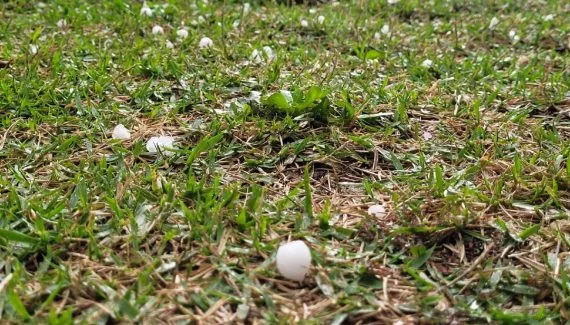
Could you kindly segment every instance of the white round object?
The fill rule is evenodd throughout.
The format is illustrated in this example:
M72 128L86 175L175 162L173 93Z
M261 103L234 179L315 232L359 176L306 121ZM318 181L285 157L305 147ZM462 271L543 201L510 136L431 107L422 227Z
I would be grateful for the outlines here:
M309 25L307 20L301 20L300 24L301 24L302 27L308 27L308 25Z
M176 33L178 38L182 39L186 39L184 38L188 37L188 31L185 29L178 29Z
M152 14L152 10L146 5L142 7L140 13L141 16L146 16L151 17L153 13Z
M250 57L253 62L256 63L260 63L266 61L264 60L270 61L274 60L276 56L272 48L268 46L265 46L262 48L263 52L256 49L255 48Z
M113 129L112 134L112 138L115 139L122 140L126 140L130 139L131 136L129 131L123 124L119 124Z
M251 6L250 3L247 2L243 4L243 14L244 16L248 14L251 10Z
M174 148L174 138L169 136L154 136L149 139L146 145L146 148L149 153L156 153L160 152L165 155L169 156L174 154L173 150Z
M382 217L385 215L386 211L384 205L373 205L368 208L368 214L372 216L378 217Z
M433 61L429 59L427 59L423 61L421 65L426 68L429 68L433 66Z
M309 247L301 240L296 240L280 246L277 252L276 259L277 269L282 276L293 281L303 281L311 266L311 256Z
M67 24L66 20L65 19L62 19L58 20L56 24L58 28L64 28Z
M387 35L390 33L390 29L389 25L386 24L385 23L381 29L382 34Z
M319 24L323 24L325 20L325 17L321 15L319 16L318 16L317 20Z
M38 46L34 44L30 44L29 46L30 52L32 55L36 55L38 51Z
M164 33L164 29L160 26L158 25L154 25L156 26L153 26L152 30L152 34L162 34Z
M171 41L167 40L165 44L167 46L165 47L171 49L174 48L174 45Z
M207 37L203 37L199 42L198 46L199 46L200 49L204 49L209 48L213 46L213 40Z

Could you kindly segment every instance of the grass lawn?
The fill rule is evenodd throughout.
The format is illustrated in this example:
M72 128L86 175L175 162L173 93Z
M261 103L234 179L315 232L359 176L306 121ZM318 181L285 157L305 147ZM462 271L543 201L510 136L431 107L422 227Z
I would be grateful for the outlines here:
M256 324L329 324L500 323L561 324L570 319L570 21L570 5L564 0L497 1L423 0L355 0L291 6L256 0L245 6L238 1L188 0L136 1L10 0L0 3L0 317L3 323L82 324L146 323L199 324L239 323ZM302 240L311 248L312 264L303 282L288 280L276 270L276 249L292 240Z

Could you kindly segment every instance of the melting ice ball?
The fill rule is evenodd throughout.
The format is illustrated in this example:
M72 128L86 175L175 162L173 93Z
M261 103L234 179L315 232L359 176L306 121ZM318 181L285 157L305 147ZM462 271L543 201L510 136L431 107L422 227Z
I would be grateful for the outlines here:
M309 270L311 265L311 256L309 247L301 240L296 240L280 246L277 252L276 259L277 269L281 275L288 279L296 281L302 281L305 277Z

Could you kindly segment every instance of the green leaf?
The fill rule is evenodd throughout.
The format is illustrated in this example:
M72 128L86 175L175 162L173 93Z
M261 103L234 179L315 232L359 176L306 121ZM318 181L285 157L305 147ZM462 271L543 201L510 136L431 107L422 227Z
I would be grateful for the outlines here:
M376 59L383 58L383 53L379 51L373 49L368 51L367 51L365 55L365 60L372 60Z
M540 291L539 289L527 285L517 284L513 284L515 285L511 285L502 287L502 289L513 293L524 295L533 296L537 295Z
M131 320L137 317L138 313L136 308L132 306L133 305L129 302L131 295L131 291L128 291L125 295L125 296L120 299L118 303L119 312L124 315L128 316Z
M312 195L311 188L310 184L309 169L308 165L305 166L304 177L304 187L305 191L304 210L304 227L308 226L313 218Z
M287 97L281 92L277 92L272 95L265 100L265 104L279 109L288 112L291 107L291 104Z
M215 136L211 137L206 136L194 147L192 151L188 157L186 164L188 166L190 166L199 155L204 152L211 150L217 142L218 143L222 138L224 133L220 133Z
M402 164L395 154L391 152L390 155L392 163L397 171L403 171L404 169Z
M426 247L419 245L421 246L416 246L411 248L411 252L413 256L413 258L409 260L406 264L410 267L415 268L419 268L427 262L433 253L435 249L435 245L429 249L424 248Z
M39 240L35 238L19 232L11 230L4 229L0 229L0 237L10 241L25 243L31 244L35 244L40 241Z
M509 233L508 228L505 222L499 217L493 222L493 226L499 230L504 233Z
M538 233L539 232L541 227L540 224L535 224L535 225L528 227L524 230L518 235L519 238L524 241L525 240L531 236Z
M14 291L12 287L8 292L8 299L12 307L17 314L21 317L26 320L28 320L31 318L30 315L22 302L18 296Z

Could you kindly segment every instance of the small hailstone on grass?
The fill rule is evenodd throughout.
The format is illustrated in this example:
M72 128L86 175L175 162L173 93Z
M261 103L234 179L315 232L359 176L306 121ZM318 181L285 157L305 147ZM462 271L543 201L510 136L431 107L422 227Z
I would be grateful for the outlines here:
M253 102L260 103L261 99L261 97L262 93L258 91L251 91L250 96L249 95L248 100Z
M324 23L325 19L325 17L321 15L317 18L318 23L322 25Z
M206 20L205 19L202 15L200 15L197 20L197 21L199 24L203 24Z
M309 11L310 14L314 14L318 11L314 8L311 8Z
M144 2L142 7L140 11L140 15L142 16L146 16L151 17L153 14L152 9L147 6L146 2Z
M174 45L171 41L167 40L165 44L166 48L172 49L173 47L174 49Z
M390 29L389 25L385 24L384 24L380 31L385 35L388 35L390 33Z
M174 147L174 138L169 136L154 136L149 139L146 145L146 148L149 153L158 153L159 151L165 155L172 155Z
M510 30L508 35L511 40L512 44L516 44L520 39L521 38L517 35L515 30Z
M233 24L232 25L234 29L237 29L239 27L240 23L240 21L238 20L234 20Z
M499 21L497 17L493 17L490 22L488 28L490 30L494 30L495 28L499 23Z
M281 275L288 279L296 281L303 281L311 266L311 256L309 247L301 240L296 240L280 246L277 252L276 259L277 269Z
M182 28L182 29L177 30L176 34L179 39L184 39L188 37L188 32L187 30Z
M377 204L378 205L373 205L368 208L368 214L375 217L383 217L385 214L386 212L385 207L386 206Z
M388 2L387 0L388 4L392 5L396 4L401 0L388 0Z
M59 28L64 28L67 24L65 19L61 19L57 21L56 26Z
M113 129L112 134L112 138L115 139L122 140L126 140L130 139L131 136L129 131L123 124L119 124Z
M38 46L34 44L30 44L29 46L30 52L32 55L36 55L38 51Z
M152 34L162 34L164 33L164 29L160 26L158 25L154 25L156 26L153 26L152 30Z
M263 46L262 51L260 51L256 49L252 52L251 56L251 60L255 62L256 63L260 63L266 60L269 61L267 62L274 60L276 56L273 51L271 47L267 46Z
M374 34L374 39L376 40L380 40L381 38L381 34L377 32Z
M543 16L543 20L546 21L552 21L554 19L554 15L552 14L548 14L550 15Z
M433 66L433 61L429 59L427 59L423 61L421 65L426 68L429 68Z
M247 2L243 4L243 14L244 16L248 14L251 10L251 6L250 3Z
M200 49L204 49L209 48L213 46L213 40L207 37L203 37L199 42L198 46Z
M304 27L308 27L309 23L308 25L308 21L303 19L303 20L300 21L301 26Z

